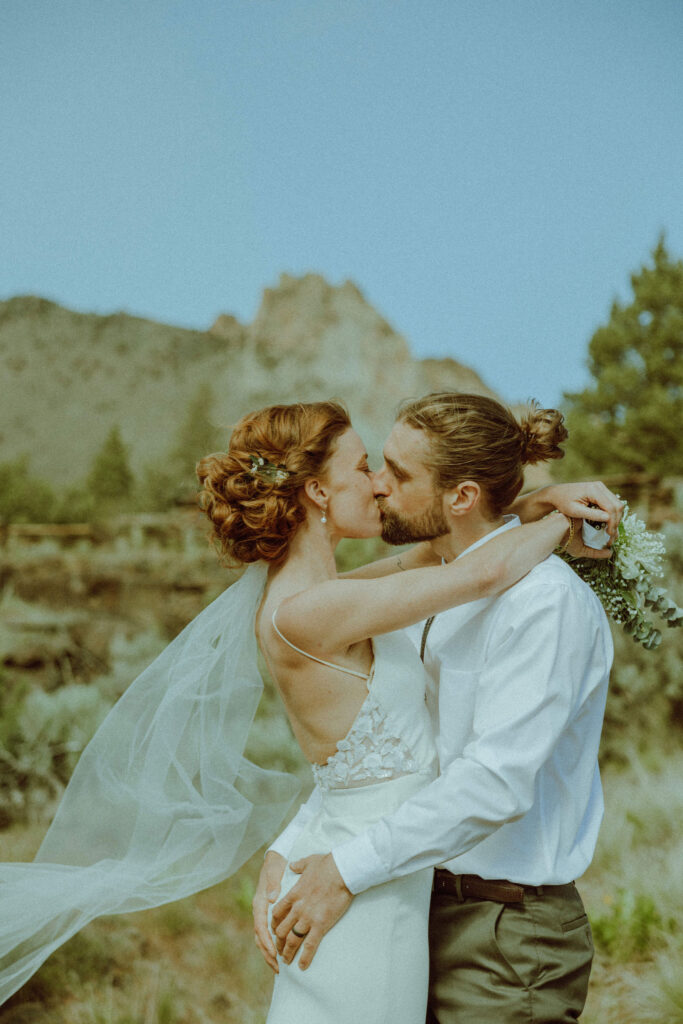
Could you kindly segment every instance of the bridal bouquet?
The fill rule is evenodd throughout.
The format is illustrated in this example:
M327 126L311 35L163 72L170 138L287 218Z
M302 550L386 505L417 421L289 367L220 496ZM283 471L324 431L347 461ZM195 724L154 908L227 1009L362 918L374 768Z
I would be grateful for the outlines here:
M683 623L683 610L668 597L664 589L653 584L653 579L662 576L665 547L662 535L648 531L645 524L626 507L612 547L613 553L611 560L572 559L568 556L563 556L582 579L589 584L596 593L609 616L647 650L655 649L662 641L662 633L646 615L653 612L659 615L669 627L680 627Z

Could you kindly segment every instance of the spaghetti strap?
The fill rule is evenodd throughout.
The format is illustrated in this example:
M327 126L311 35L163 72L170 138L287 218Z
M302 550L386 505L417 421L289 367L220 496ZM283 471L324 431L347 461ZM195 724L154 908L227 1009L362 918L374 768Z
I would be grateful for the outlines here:
M319 658L299 648L286 638L281 632L276 624L275 617L278 609L276 608L273 613L271 621L274 629L280 639L296 652L318 663L361 678L368 682L372 675L372 669L369 675L343 666L332 663Z

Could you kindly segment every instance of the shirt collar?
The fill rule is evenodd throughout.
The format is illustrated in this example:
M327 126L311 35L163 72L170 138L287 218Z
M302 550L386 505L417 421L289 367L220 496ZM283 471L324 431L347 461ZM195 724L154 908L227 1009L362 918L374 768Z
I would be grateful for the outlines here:
M521 522L518 516L513 514L507 514L502 517L504 521L503 525L488 533L475 542L457 556L456 560L486 543L496 536L512 528L521 526Z

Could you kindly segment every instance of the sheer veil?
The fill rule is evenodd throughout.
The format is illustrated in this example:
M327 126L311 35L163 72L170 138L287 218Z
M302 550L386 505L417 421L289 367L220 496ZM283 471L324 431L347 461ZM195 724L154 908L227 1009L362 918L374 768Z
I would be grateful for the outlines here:
M267 564L255 563L188 626L131 685L111 711L83 753L34 862L0 864L0 1003L20 987L53 951L95 917L153 907L185 896L221 881L235 871L277 830L300 787L295 777L259 768L242 755L263 687L258 669L254 619L265 587Z

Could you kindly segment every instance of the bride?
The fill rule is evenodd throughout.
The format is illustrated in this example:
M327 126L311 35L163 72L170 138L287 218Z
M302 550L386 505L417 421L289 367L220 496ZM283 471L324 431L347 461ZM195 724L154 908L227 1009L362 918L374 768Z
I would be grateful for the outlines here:
M0 864L0 1003L17 990L55 949L95 917L156 906L210 886L234 872L277 831L299 788L290 776L261 770L242 755L263 687L257 668L256 638L280 692L294 733L324 795L323 808L297 843L296 856L327 850L397 806L434 776L435 756L425 705L423 667L412 646L396 630L453 605L497 593L519 579L566 538L571 522L561 513L505 534L449 565L432 565L423 546L410 553L411 571L373 580L337 578L333 553L339 538L377 536L381 526L365 450L344 409L334 401L270 407L244 417L233 431L227 453L208 456L198 465L203 507L225 554L248 567L242 576L192 622L126 691L85 749L33 864ZM424 872L381 887L356 900L308 971L280 970L268 1024L338 1024L357 1019L412 1024L423 1021L427 975L427 918L430 878ZM577 516L577 487L564 491L566 509ZM531 417L526 432L545 429Z

